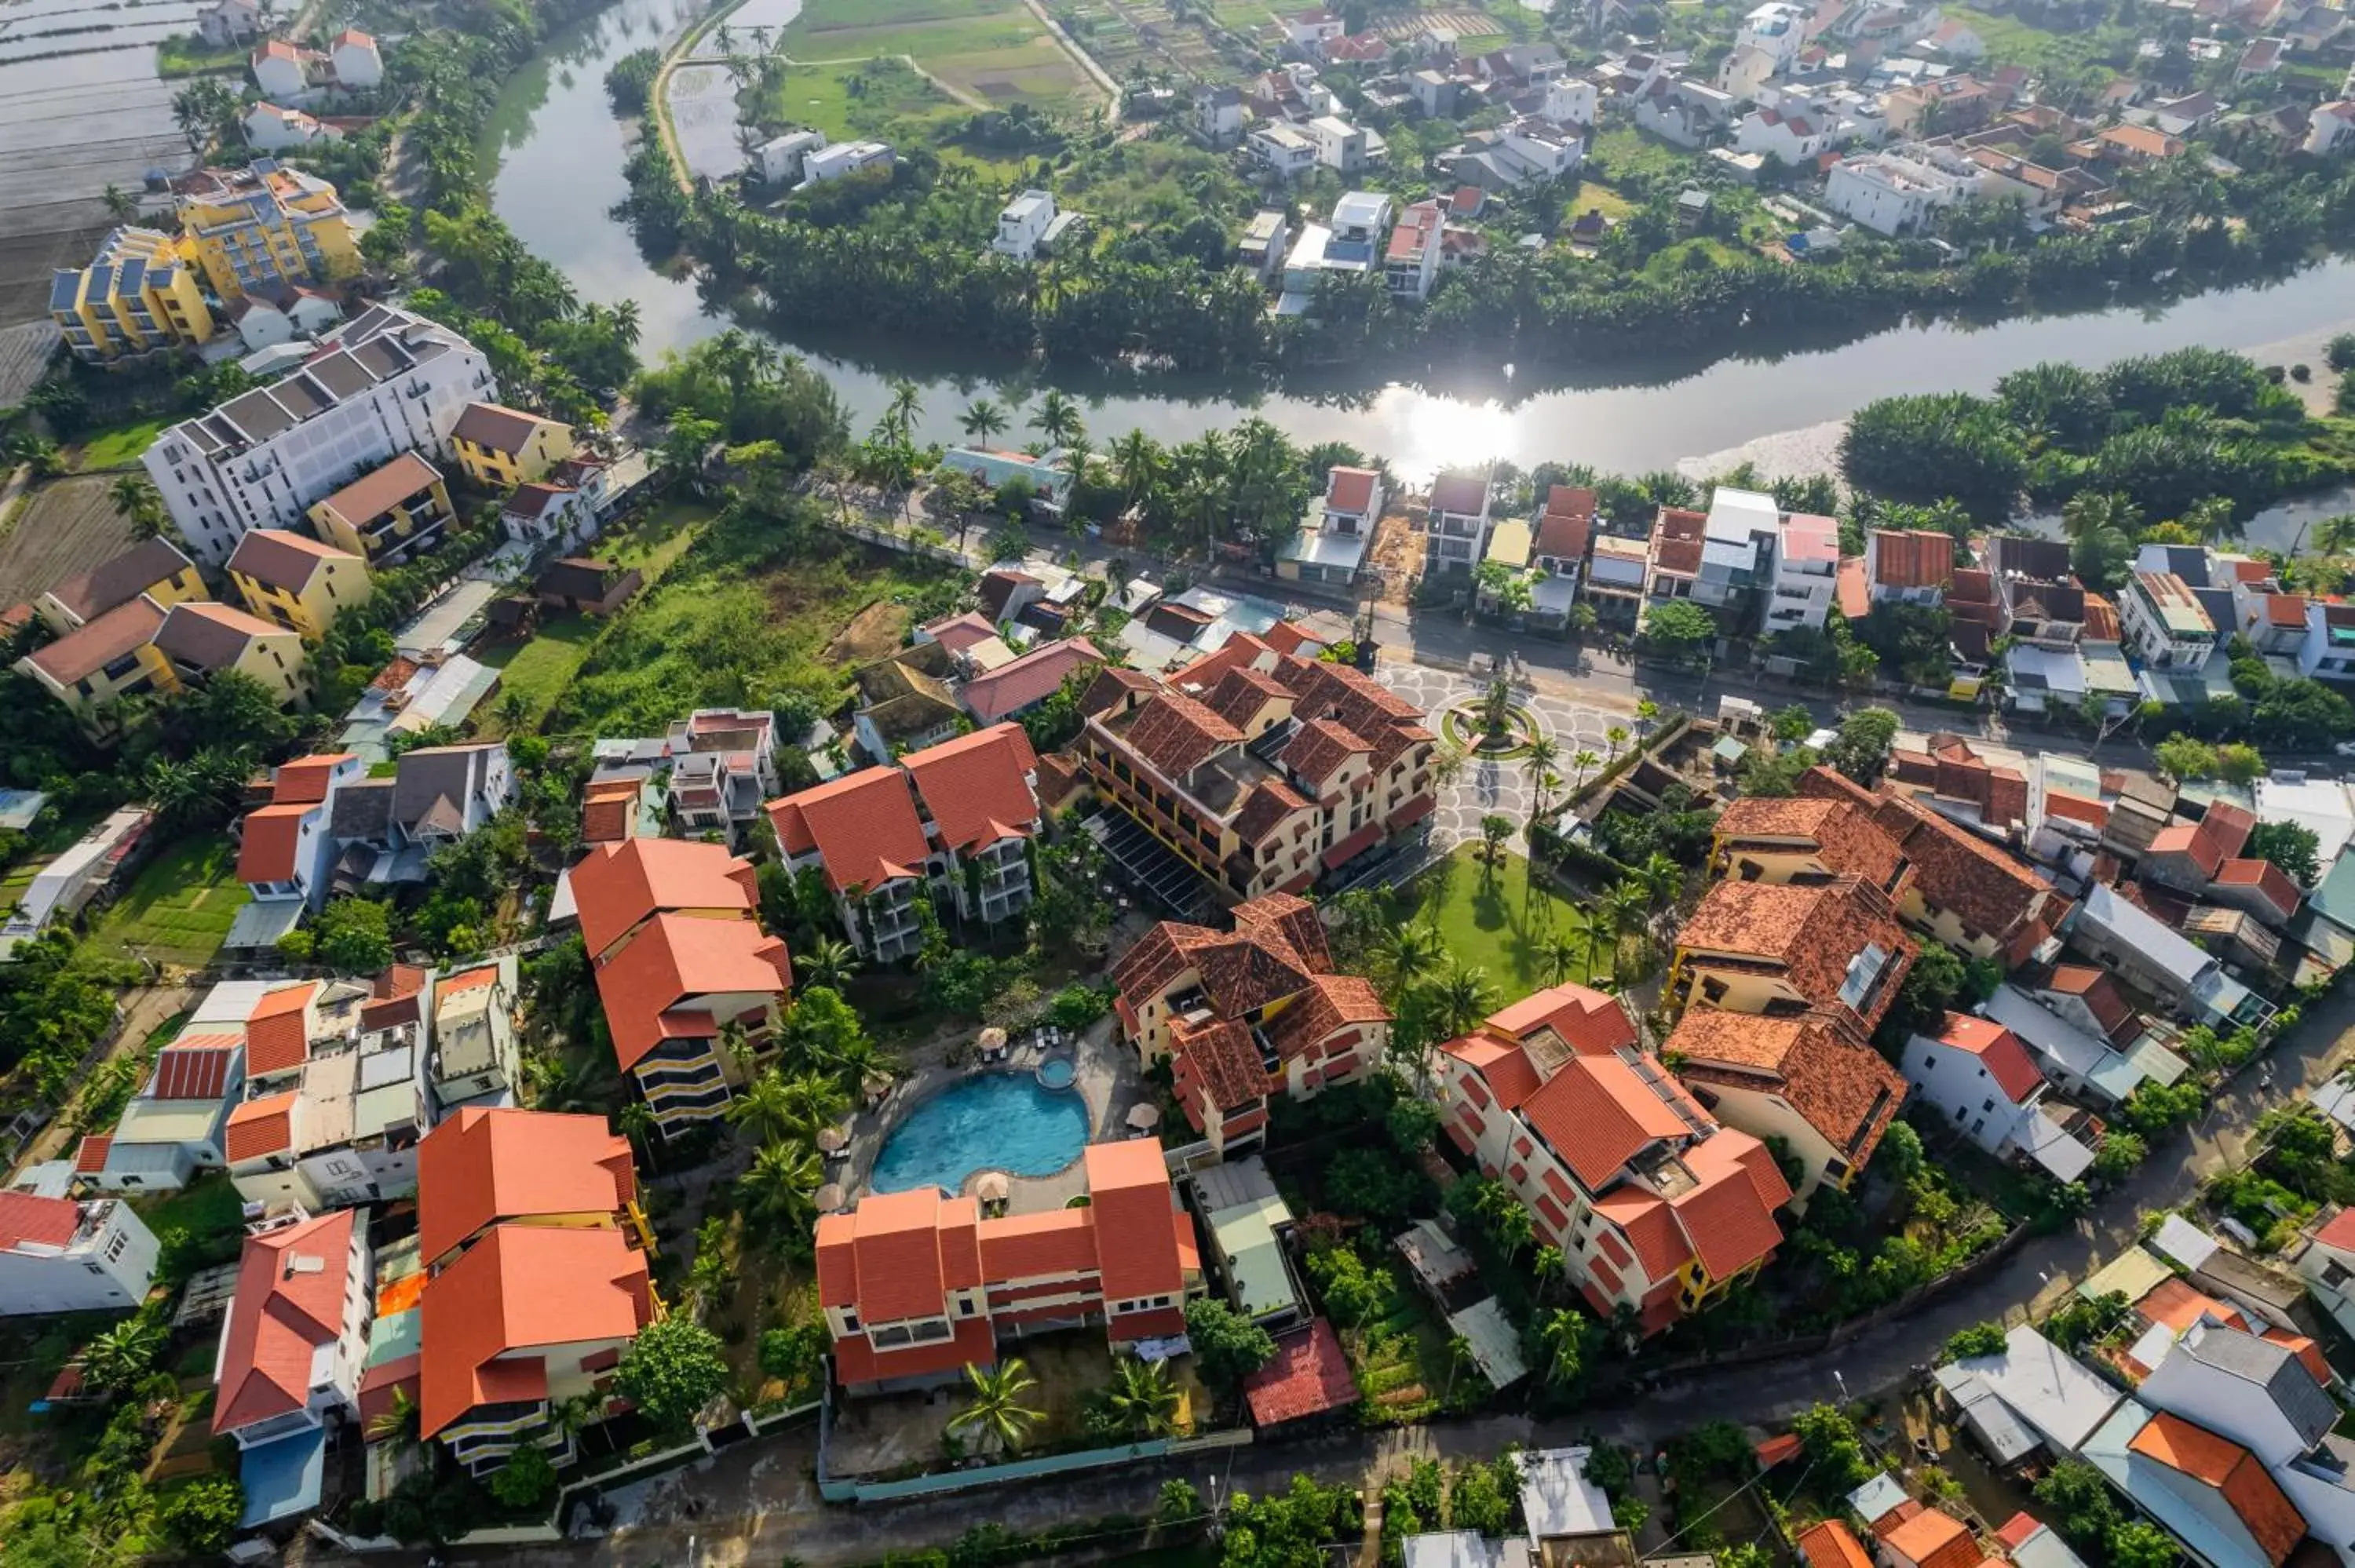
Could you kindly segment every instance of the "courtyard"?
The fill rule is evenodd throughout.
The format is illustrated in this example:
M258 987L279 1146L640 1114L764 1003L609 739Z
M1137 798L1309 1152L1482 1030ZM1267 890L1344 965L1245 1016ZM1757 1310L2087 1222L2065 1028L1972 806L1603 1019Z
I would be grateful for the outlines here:
M1431 819L1431 850L1435 856L1480 837L1480 819L1494 813L1525 823L1535 802L1535 780L1523 760L1469 758L1454 781L1442 787L1437 809ZM1574 704L1520 682L1514 688L1515 706L1534 718L1539 732L1553 741L1559 753L1553 771L1568 782L1575 781L1574 757L1582 749L1606 758L1612 750L1607 732L1628 724L1625 715ZM1377 667L1375 679L1430 714L1435 726L1438 715L1452 706L1478 698L1485 684L1468 675L1410 662L1385 662Z

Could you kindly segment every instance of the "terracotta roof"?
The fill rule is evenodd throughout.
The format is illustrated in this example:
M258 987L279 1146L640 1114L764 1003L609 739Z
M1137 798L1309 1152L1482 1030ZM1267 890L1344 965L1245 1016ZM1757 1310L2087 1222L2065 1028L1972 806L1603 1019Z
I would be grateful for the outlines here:
M59 685L69 687L128 653L152 641L166 616L151 599L139 596L106 611L29 655L32 664Z
M250 1075L263 1076L301 1067L309 1057L309 1045L306 1025L306 1009L318 988L315 981L274 989L265 993L249 1015L247 1033L247 1069Z
M1093 1275L1099 1270L1092 1216L1083 1209L1054 1209L982 1221L975 1232L983 1281L990 1284Z
M587 950L592 959L603 954L613 943L651 915L662 910L710 910L749 917L755 905L753 867L719 845L665 838L634 838L619 845L598 845L570 871L570 877Z
M1157 1142L1149 1139L1087 1145L1082 1156L1097 1245L1103 1288L1108 1301L1180 1294L1185 1284L1172 1217L1175 1204L1167 1165Z
M1836 1519L1824 1520L1799 1535L1796 1543L1810 1568L1873 1568L1870 1556L1845 1523Z
M1637 1043L1636 1031L1620 999L1572 982L1535 992L1492 1013L1485 1022L1488 1030L1523 1040L1540 1027L1550 1027L1574 1050L1582 1054L1608 1054Z
M218 1101L228 1093L239 1049L235 1035L198 1034L177 1041L159 1051L145 1091L149 1098L165 1101Z
M1371 754L1370 745L1334 719L1319 718L1302 725L1279 758L1282 764L1309 784L1320 787L1353 756Z
M421 1301L420 1433L430 1439L478 1406L546 1400L550 1386L546 1358L516 1352L545 1351L571 1373L586 1346L629 1341L654 1316L647 1259L619 1229L507 1224L496 1225L428 1283Z
M1280 779L1267 779L1253 785L1233 820L1233 826L1242 844L1254 846L1298 812L1313 809L1312 802Z
M1357 976L1321 973L1314 976L1306 994L1293 1002L1272 1024L1268 1033L1280 1058L1287 1062L1305 1053L1337 1032L1349 1026L1390 1022L1392 1015L1369 980Z
M154 641L157 649L175 661L208 672L232 666L252 642L261 638L293 638L293 633L243 611L208 601L186 599L173 606L155 630Z
M264 585L300 594L324 567L348 565L364 581L366 566L361 557L308 537L283 530L254 529L242 535L226 564L229 571L246 576Z
M1439 1049L1466 1063L1477 1071L1500 1107L1508 1111L1518 1108L1537 1090L1541 1081L1525 1049L1518 1044L1509 1044L1485 1033L1464 1036L1443 1044ZM2350 1248L2355 1251L2355 1236L2350 1236Z
M212 1430L218 1436L305 1407L309 1400L315 1351L339 1337L357 1214L346 1209L245 1239L221 1347Z
M87 622L139 597L150 588L192 568L192 563L173 543L160 536L144 541L91 570L73 576L48 590L48 596L59 601L77 620Z
M630 837L641 791L640 780L633 779L614 779L590 784L584 793L581 816L581 842L591 844L616 843Z
M1485 473L1448 471L1440 473L1433 482L1429 499L1429 510L1433 513L1445 512L1476 516L1487 509L1490 482Z
M1135 1009L1158 999L1186 969L1195 969L1218 1017L1237 1017L1308 989L1312 975L1330 969L1330 957L1314 907L1292 895L1278 894L1246 902L1231 912L1237 927L1231 934L1178 922L1160 922L1135 943L1114 968L1114 982Z
M76 1175L93 1175L102 1171L112 1140L110 1135L93 1134L83 1137L78 1144L73 1167Z
M1652 558L1658 568L1685 577L1699 573L1704 542L1706 514L1684 509L1662 507L1657 514L1652 535Z
M2135 1303L2136 1309L2147 1322L2164 1325L2180 1335L2205 1319L2246 1330L2250 1326L2238 1309L2198 1290L2180 1277L2170 1277L2162 1280Z
M2283 1563L2307 1534L2307 1521L2250 1450L2169 1412L2158 1412L2129 1443L2129 1449L2216 1489L2246 1528L2270 1563Z
M1019 712L1051 696L1071 674L1107 662L1099 650L1086 638L1071 638L1046 644L990 672L968 678L956 694L978 724L989 725Z
M1158 683L1142 673L1109 664L1099 671L1081 697L1079 705L1082 715L1092 717L1109 711L1131 694L1146 694L1159 690Z
M1247 665L1239 664L1226 670L1210 687L1199 694L1207 706L1241 730L1271 702L1292 703L1292 694L1273 675Z
M1955 540L1944 532L1873 530L1868 534L1869 557L1880 586L1902 588L1942 588L1953 580Z
M2104 128L2096 136L2097 141L2110 143L2135 153L2156 157L2171 157L2183 151L2184 143L2177 138L2143 126L2121 124Z
M1238 1019L1214 1020L1198 1030L1190 1027L1181 1019L1172 1023L1172 1054L1189 1065L1214 1108L1223 1115L1257 1103L1268 1096L1270 1077L1246 1022Z
M80 1206L70 1200L48 1198L26 1192L0 1192L0 1253L14 1251L26 1243L62 1248L71 1241L80 1224Z
M894 768L859 770L771 802L766 808L783 847L790 857L817 852L829 885L838 893L858 885L871 893L892 880L922 875L931 849L910 794L908 777Z
M1996 1532L1997 1539L2004 1545L2015 1550L2045 1528L2041 1521L2022 1511L2014 1513Z
M1688 1009L1662 1049L1685 1060L1679 1074L1689 1081L1755 1088L1761 1075L1779 1081L1792 1108L1851 1164L1866 1163L1905 1096L1905 1081L1878 1053L1833 1028L1820 1017L1767 1018L1695 1005Z
M1371 503L1373 489L1379 476L1373 470L1337 465L1329 471L1327 501L1328 507L1349 513L1364 513Z
M539 482L520 484L503 504L501 514L532 520L538 519L552 507L577 493L574 489Z
M554 422L539 416L498 404L480 401L468 404L452 429L453 439L466 440L488 450L512 455L520 452L539 425Z
M293 1090L244 1101L232 1111L226 1125L225 1151L228 1160L233 1164L291 1150L294 1140L293 1118L300 1093Z
M419 1146L417 1213L420 1257L431 1265L487 1227L502 1222L561 1215L617 1213L636 1193L633 1156L627 1140L609 1129L603 1117L470 1106L463 1107L427 1135Z
M2312 1338L2273 1325L2267 1325L2263 1330L2262 1338L2290 1351L2314 1378L2318 1384L2328 1389L2334 1381L2336 1375L2320 1348Z
M337 767L356 759L355 753L342 752L332 754L314 754L293 759L278 767L272 779L271 798L272 803L314 803L325 800Z
M867 1194L851 1213L821 1216L815 1239L819 1301L825 1306L855 1308L862 1322L871 1326L940 1315L947 1289L974 1287L984 1283L976 1232L979 1210L972 1197L944 1198L936 1186L925 1186L902 1192Z
M431 970L397 962L377 976L371 984L370 1000L361 1008L360 1023L363 1031L385 1028L417 1018L416 1000L422 992Z
M2022 1104L2044 1081L2021 1043L2009 1030L1991 1021L1970 1014L1948 1012L1936 1037L1943 1044L1977 1058L2004 1095L2016 1105Z
M2082 637L2083 641L2118 642L2122 637L2121 622L2115 605L2104 596L2089 592L2085 597Z
M905 756L901 761L947 846L959 851L986 846L1006 837L1026 833L1038 819L1039 810L1026 776L1037 768L1037 758L1026 732L1018 725L1007 722Z
M1967 1527L1955 1518L1934 1508L1929 1508L1905 1520L1882 1539L1891 1554L1920 1568L1972 1568L1984 1557Z
M2218 870L2212 880L2220 886L2253 888L2269 904L2286 916L2296 911L2303 896L2295 880L2270 861L2243 858L2227 861Z
M1241 732L1202 702L1165 687L1140 705L1124 736L1130 748L1170 781L1182 781L1192 769L1226 747L1241 743Z
M1811 847L1823 867L1836 874L1857 875L1874 886L1893 892L1906 862L1896 842L1868 812L1849 799L1833 798L1744 796L1732 801L1719 817L1715 832L1720 842L1731 845L1748 841L1787 841Z
M1954 912L1967 927L2010 948L2040 910L2060 903L2059 895L2030 869L1982 837L1899 795L1885 783L1882 800L1875 818L1913 863L1915 885L1926 900ZM2026 959L2026 952L2009 953L2014 963Z
M272 803L248 813L242 822L236 874L240 881L252 884L287 882L296 877L300 832L304 820L319 810L316 805Z
M1618 1056L1581 1056L1567 1063L1530 1096L1521 1107L1522 1117L1542 1136L1590 1192L1604 1192L1616 1171L1651 1144L1692 1137L1694 1129L1663 1096Z
M1680 933L1678 946L1698 962L1765 965L1780 970L1786 983L1811 1004L1848 1009L1841 993L1870 946L1885 955L1885 969L1856 1015L1868 1033L1887 1011L1920 949L1898 925L1885 898L1854 877L1815 885L1719 882L1705 895Z
M1594 1202L1594 1214L1615 1227L1625 1236L1646 1278L1655 1282L1668 1279L1693 1259L1691 1247L1668 1204L1657 1196L1635 1185L1622 1185Z
M2210 805L2200 824L2202 831L2226 859L2240 856L2249 838L2258 822L2253 812L2226 801L2216 801Z
M1756 1138L1737 1128L1721 1128L1686 1151L1686 1163L1699 1180L1699 1185L1669 1200L1669 1207L1704 1269L1713 1279L1727 1279L1770 1255L1784 1238L1774 1213L1792 1194L1772 1152Z
M1275 1357L1246 1377L1241 1387L1254 1426L1263 1428L1348 1408L1358 1403L1360 1394L1337 1337L1327 1320L1319 1316L1304 1330L1279 1338Z
M687 914L663 913L653 916L626 943L598 964L596 978L617 1060L625 1072L668 1039L711 1039L721 1021L698 1003L703 997L781 996L791 988L790 963L784 940L766 935L751 919L708 919Z

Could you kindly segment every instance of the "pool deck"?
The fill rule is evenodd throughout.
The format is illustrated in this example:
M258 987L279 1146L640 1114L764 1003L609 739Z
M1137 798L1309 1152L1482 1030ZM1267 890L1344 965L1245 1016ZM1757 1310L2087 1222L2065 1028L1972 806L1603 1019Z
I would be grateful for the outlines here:
M1109 1016L1086 1029L1078 1041L1046 1052L1031 1044L1027 1034L1015 1040L1004 1064L922 1066L897 1083L876 1110L860 1110L848 1124L850 1139L844 1156L828 1174L853 1204L866 1192L876 1157L890 1135L917 1107L951 1086L989 1072L1011 1072L1033 1075L1047 1054L1069 1054L1076 1070L1071 1088L1084 1098L1090 1115L1090 1143L1128 1138L1125 1118L1134 1104L1156 1102L1152 1087L1144 1081L1134 1052L1117 1037L1115 1022ZM1008 1213L1024 1213L1060 1208L1086 1190L1082 1163L1077 1159L1060 1171L1040 1177L1009 1176ZM976 1171L964 1184L968 1192L984 1171Z

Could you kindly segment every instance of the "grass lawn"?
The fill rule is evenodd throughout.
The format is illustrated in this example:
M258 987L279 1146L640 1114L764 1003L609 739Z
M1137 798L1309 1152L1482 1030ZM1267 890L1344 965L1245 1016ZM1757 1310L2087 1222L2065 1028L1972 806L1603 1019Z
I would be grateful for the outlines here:
M1604 130L1594 138L1591 149L1613 173L1643 173L1675 178L1693 173L1700 161L1661 141L1650 138L1636 129L1622 126Z
M235 849L219 834L208 833L183 840L168 848L138 874L129 890L102 916L91 936L92 946L109 957L153 959L161 964L197 968L211 960L250 895L235 876Z
M1387 1260L1374 1277L1384 1287L1380 1301L1362 1324L1337 1330L1367 1406L1367 1416L1378 1425L1404 1425L1421 1421L1436 1413L1454 1382L1477 1384L1480 1375L1476 1368L1454 1369L1448 1351L1449 1330L1396 1262Z
M1993 66L2019 64L2039 71L2059 67L2082 67L2105 53L2115 39L2103 36L2107 29L2092 29L2066 34L2056 33L2013 16L1962 5L1943 6L1942 16L1970 26L1987 46L1988 63Z
M878 57L908 56L927 70L991 103L1088 101L1094 91L1021 0L811 0L779 39L782 50L796 60L824 65L874 61ZM811 115L797 115L824 129L825 122Z
M250 50L240 45L218 49L208 49L199 39L190 35L176 35L164 39L157 44L157 76L168 79L217 72L242 72L247 66Z
M1582 215L1591 209L1598 210L1605 218L1615 222L1630 216L1636 209L1635 206L1608 185L1590 180L1580 183L1576 197L1564 208L1573 216Z
M1585 938L1588 922L1584 910L1540 883L1532 888L1528 861L1508 852L1492 874L1479 863L1477 844L1464 844L1411 885L1422 903L1415 918L1437 927L1449 954L1465 966L1483 968L1497 988L1499 1002L1514 1001L1552 982L1546 948L1556 938L1568 938L1576 955L1566 978L1587 984L1609 978L1612 953L1592 951Z
M68 463L74 471L96 471L127 467L136 461L172 420L157 417L105 428L86 436L79 444L67 450Z

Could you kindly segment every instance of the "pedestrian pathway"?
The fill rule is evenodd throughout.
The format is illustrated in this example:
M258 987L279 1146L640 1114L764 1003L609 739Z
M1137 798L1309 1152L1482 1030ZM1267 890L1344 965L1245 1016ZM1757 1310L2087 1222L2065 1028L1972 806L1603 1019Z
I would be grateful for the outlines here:
M1519 823L1528 818L1534 804L1534 782L1524 761L1470 758L1455 779L1443 789L1432 821L1432 853L1443 854L1459 843L1478 840L1481 817L1501 814ZM1573 702L1561 695L1522 685L1516 688L1516 703L1537 719L1540 731L1554 742L1561 752L1554 770L1566 780L1575 776L1573 758L1580 750L1591 750L1598 758L1609 755L1608 730L1627 725L1625 716ZM1379 665L1375 676L1386 687L1423 707L1436 733L1441 712L1482 694L1483 683L1458 673L1398 661Z

